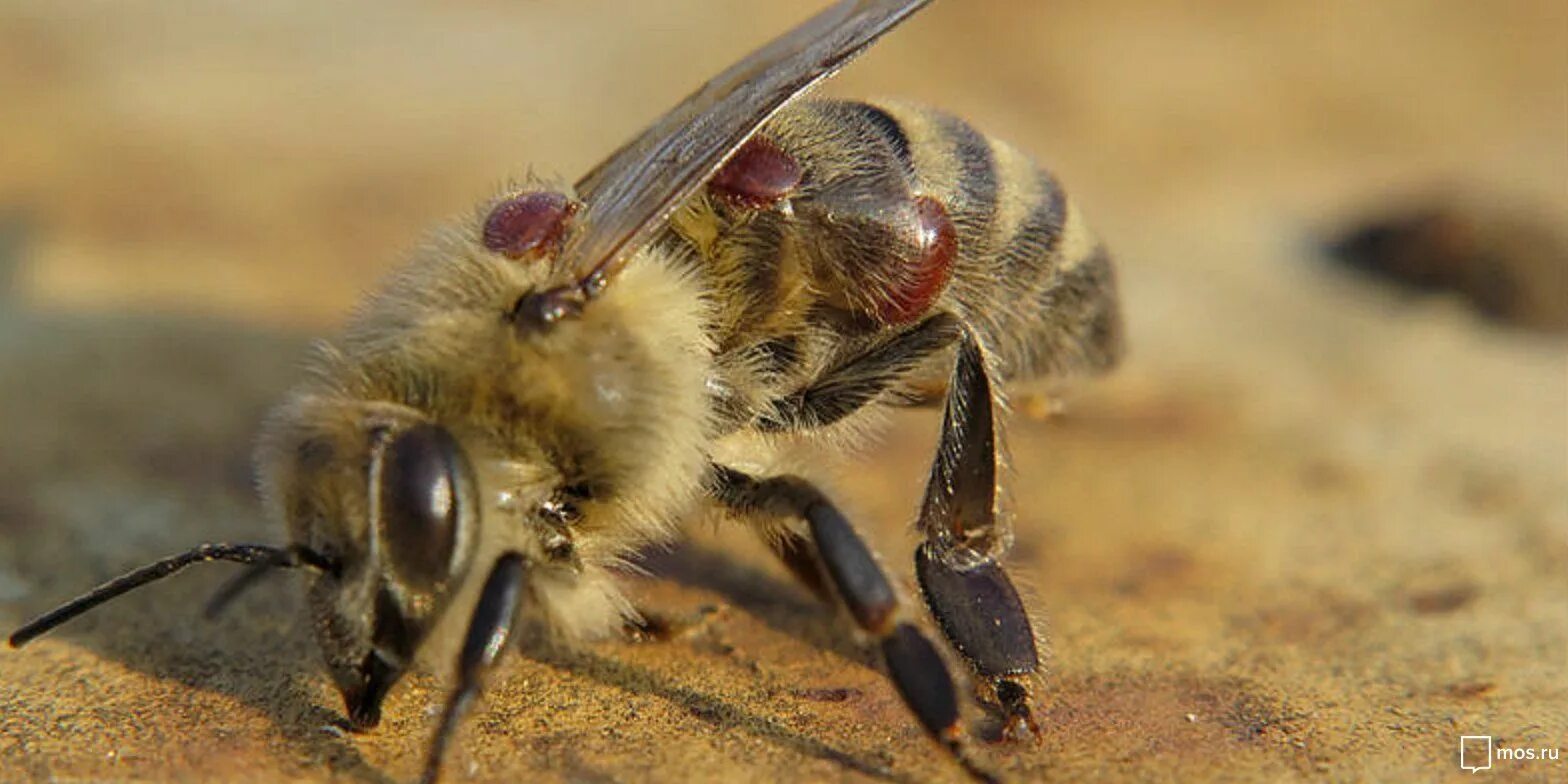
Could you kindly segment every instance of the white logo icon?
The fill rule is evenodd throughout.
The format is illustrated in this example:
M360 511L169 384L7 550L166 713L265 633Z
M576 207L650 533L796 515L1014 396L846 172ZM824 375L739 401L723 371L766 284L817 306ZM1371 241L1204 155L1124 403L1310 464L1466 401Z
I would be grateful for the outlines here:
M1491 736L1480 736L1466 735L1460 737L1460 743L1459 764L1461 768L1472 773L1482 770L1486 770L1492 768L1493 752L1493 740Z

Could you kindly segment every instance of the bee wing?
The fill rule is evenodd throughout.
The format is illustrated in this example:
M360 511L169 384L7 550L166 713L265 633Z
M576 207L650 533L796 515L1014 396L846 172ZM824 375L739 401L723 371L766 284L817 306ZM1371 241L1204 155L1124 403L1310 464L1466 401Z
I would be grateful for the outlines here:
M611 280L634 252L652 238L676 208L698 190L755 131L792 98L837 71L872 42L929 2L925 0L843 0L760 48L712 79L581 179L575 187L587 206L577 220L580 228L563 248L561 260L579 273L584 292L596 292Z

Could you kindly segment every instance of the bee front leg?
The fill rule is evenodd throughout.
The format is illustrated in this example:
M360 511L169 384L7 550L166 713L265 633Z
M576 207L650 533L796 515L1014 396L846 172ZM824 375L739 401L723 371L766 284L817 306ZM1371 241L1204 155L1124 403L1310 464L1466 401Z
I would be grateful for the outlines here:
M461 720L478 697L483 686L483 678L493 666L508 641L525 588L526 566L522 555L510 551L497 559L482 588L459 654L456 671L456 689L450 696L443 711L437 732L432 741L422 779L423 784L433 784L438 778L444 754Z
M995 401L984 353L970 333L961 339L947 396L941 437L917 524L925 540L915 554L916 574L927 604L945 636L982 681L982 691L988 690L1003 714L1006 738L1038 737L1040 732L1032 711L1030 686L1040 667L1039 647L1026 610L1011 580L998 561L1011 542L1009 523L998 509L998 433L994 415Z
M929 734L949 750L970 775L981 781L995 781L994 777L974 763L964 747L953 680L932 642L912 623L900 616L896 591L866 544L834 504L816 486L794 475L756 478L730 468L716 467L714 494L724 504L738 511L795 517L806 521L811 538L798 541L799 546L809 546L820 569L820 584L829 584L860 628L876 638L889 676L903 699Z

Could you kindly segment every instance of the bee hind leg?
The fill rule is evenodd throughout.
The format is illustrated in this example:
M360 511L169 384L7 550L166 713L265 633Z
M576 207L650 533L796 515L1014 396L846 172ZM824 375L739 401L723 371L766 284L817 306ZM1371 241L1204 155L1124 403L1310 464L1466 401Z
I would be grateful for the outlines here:
M998 433L994 415L995 399L983 351L970 333L961 338L946 401L941 437L917 525L924 540L915 553L916 573L925 601L947 640L978 676L981 695L993 699L1003 715L1003 737L1038 739L1040 731L1033 712L1031 686L1040 667L1039 646L1026 609L1000 560L1010 542L1009 522L998 512Z
M804 564L806 547L821 570L811 572L837 596L861 630L875 638L890 679L919 722L978 781L992 782L997 779L974 762L964 745L954 684L945 664L928 637L899 613L897 593L865 542L830 499L808 481L789 474L759 479L720 465L715 468L714 496L723 504L738 511L804 519L811 536L793 540L799 563Z

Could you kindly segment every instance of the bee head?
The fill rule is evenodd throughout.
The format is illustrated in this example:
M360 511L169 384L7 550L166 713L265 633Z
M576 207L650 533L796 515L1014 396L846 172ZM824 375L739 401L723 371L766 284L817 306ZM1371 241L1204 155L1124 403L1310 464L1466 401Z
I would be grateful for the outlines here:
M406 409L378 404L294 406L274 423L263 449L263 481L268 498L287 523L292 540L328 557L337 567L314 577L308 592L315 634L354 725L365 729L378 723L382 700L409 665L471 561L478 528L477 495L473 469L460 443L446 428Z

